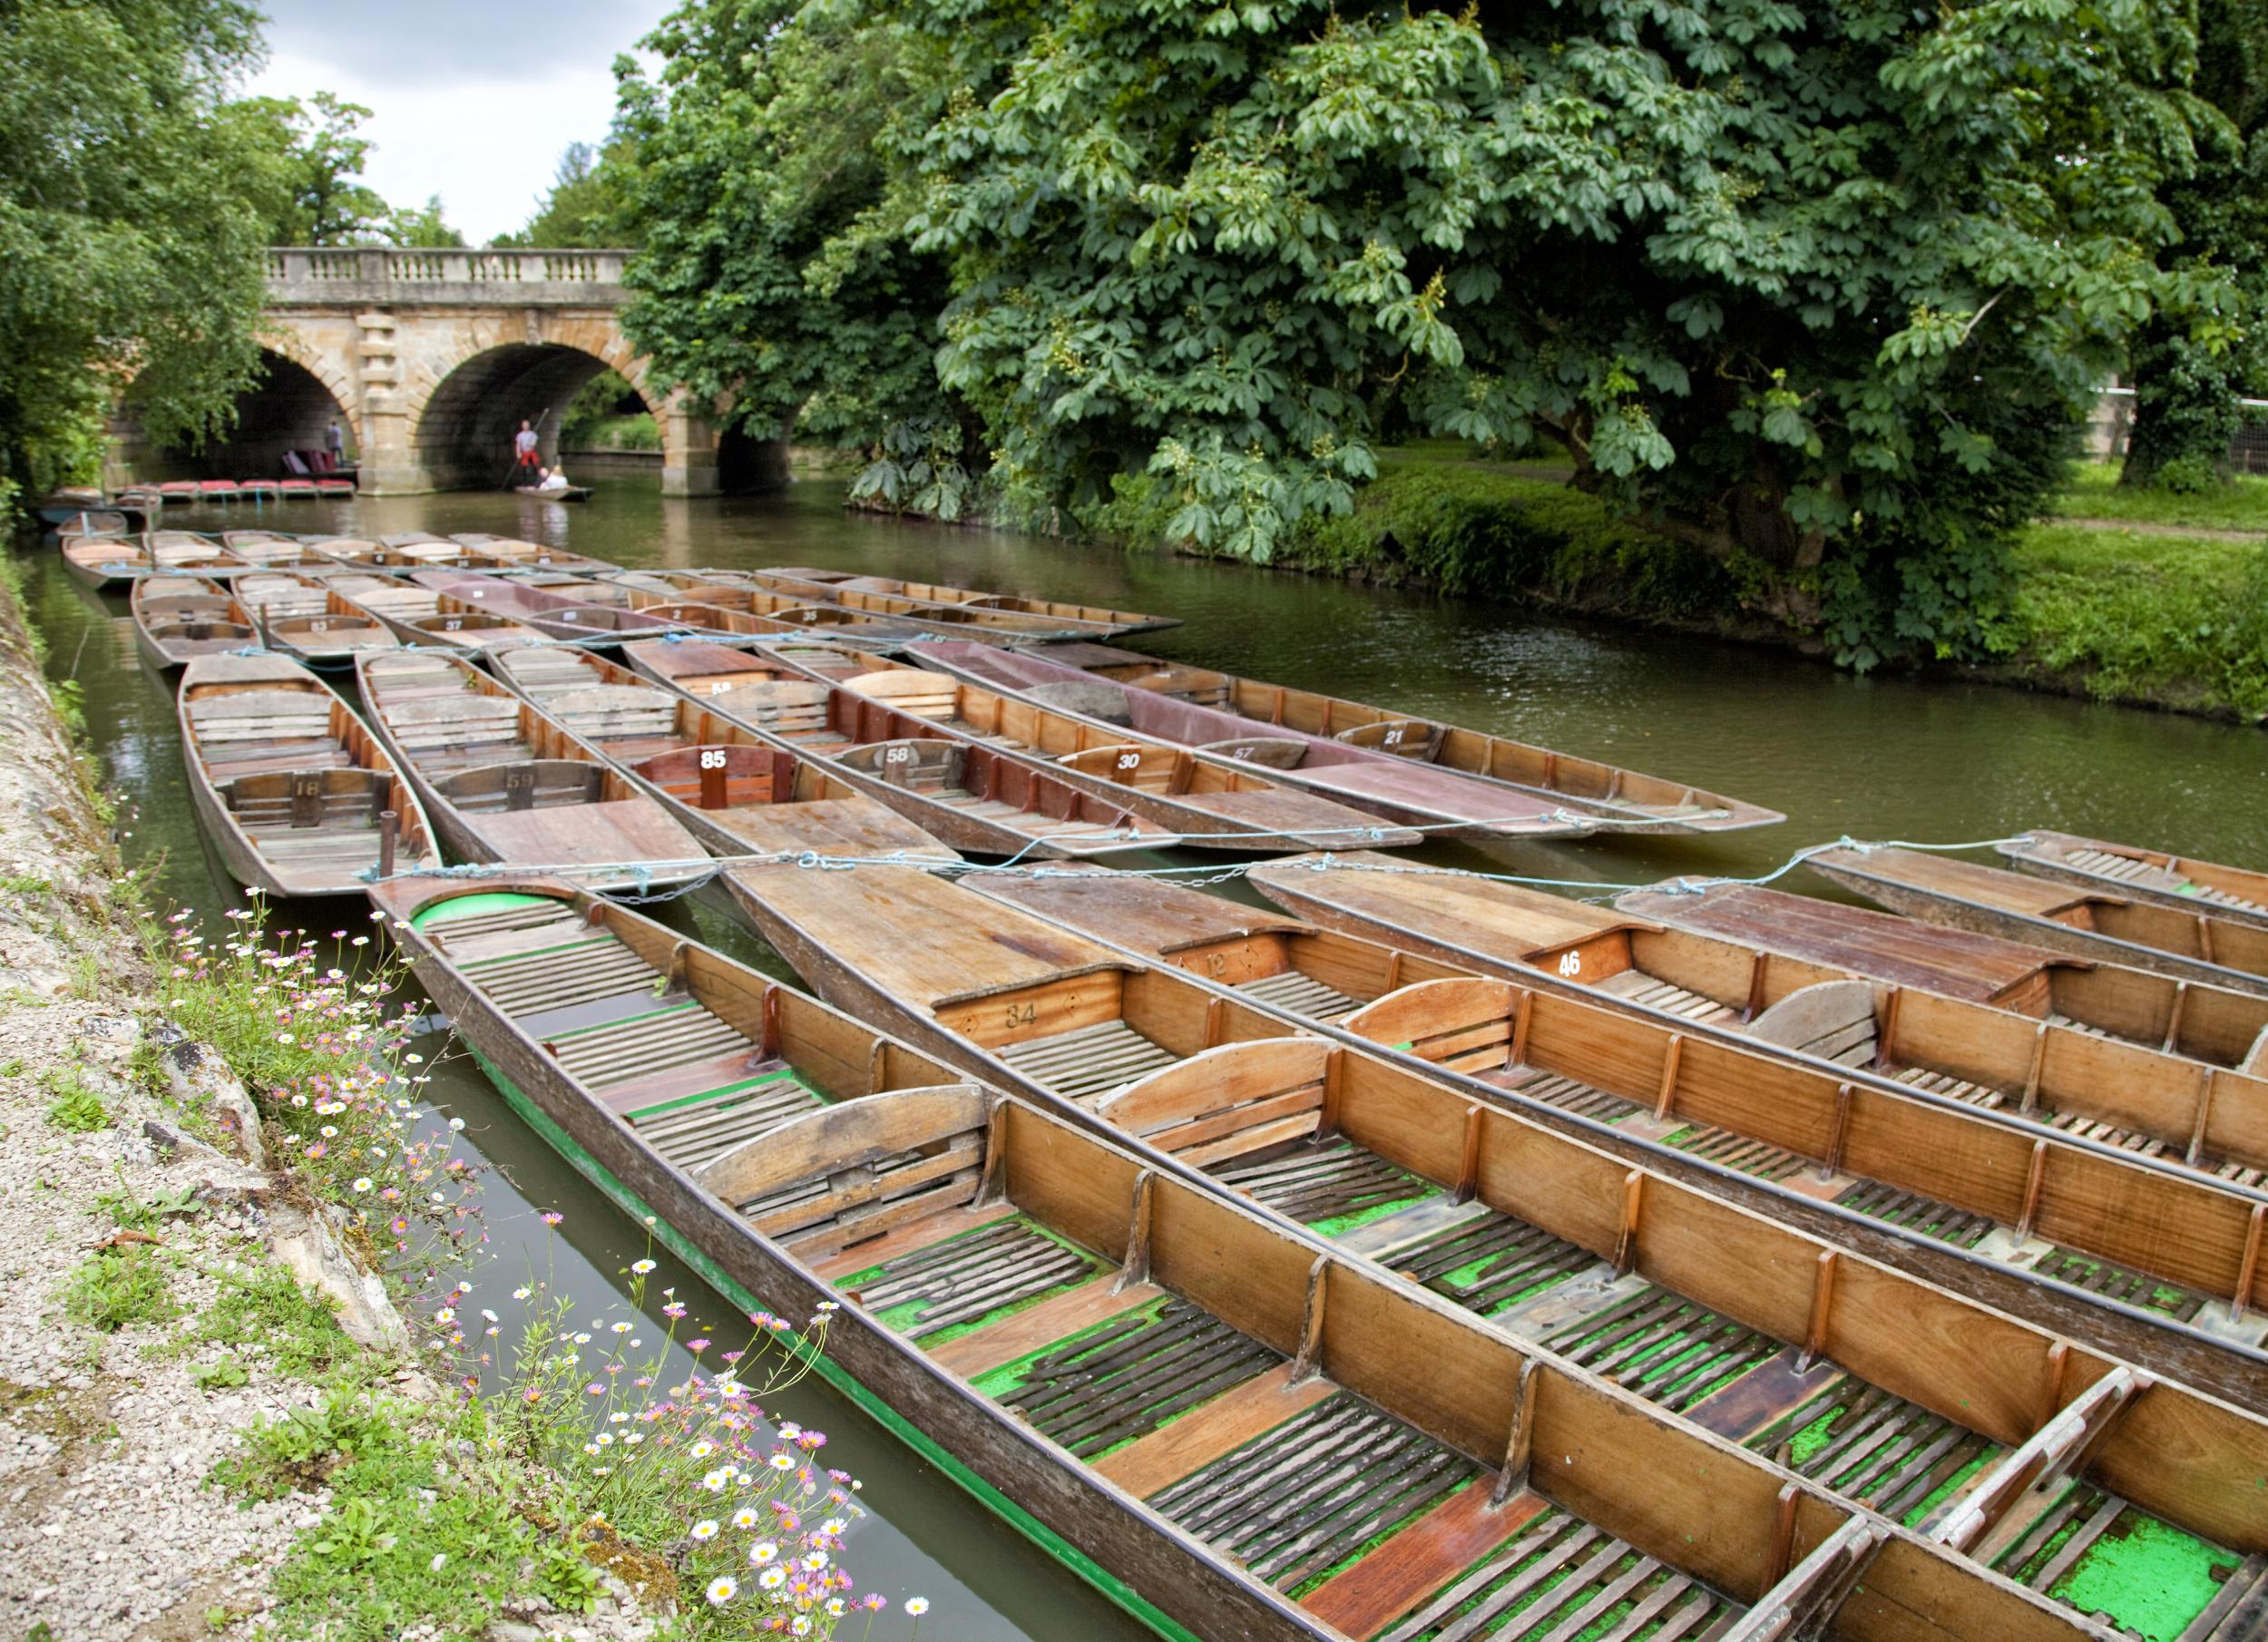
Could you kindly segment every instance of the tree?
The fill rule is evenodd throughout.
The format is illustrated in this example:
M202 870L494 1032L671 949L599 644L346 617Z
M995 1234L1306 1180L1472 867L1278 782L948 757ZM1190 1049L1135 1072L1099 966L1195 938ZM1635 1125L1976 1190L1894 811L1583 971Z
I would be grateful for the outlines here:
M385 199L360 181L372 143L356 133L372 111L318 90L307 103L296 99L250 99L232 105L230 112L251 126L267 151L281 199L266 230L272 244L331 247L374 243L384 239L392 212Z
M653 361L650 389L689 388L699 399L725 402L725 423L762 439L797 428L816 438L870 445L889 433L937 456L906 464L910 498L950 517L965 503L966 432L938 387L931 357L946 277L941 259L912 250L901 231L913 175L884 145L884 133L942 107L925 42L892 25L865 27L779 4L689 0L645 44L665 60L653 82L624 59L616 141L634 144L638 164L625 175L623 225L642 249L626 275L635 297L621 317L628 335Z
M280 205L256 124L223 106L229 86L258 60L259 14L236 0L20 0L0 10L0 487L40 488L93 475L109 403L126 384L143 425L158 441L191 444L227 420L237 395L257 379L265 230Z
M2198 491L2229 477L2229 449L2243 422L2242 396L2268 383L2268 0L2200 0L2195 164L2166 189L2166 201L2181 234L2163 262L2183 285L2179 305L2154 316L2135 340L2131 374L2136 410L2121 484Z
M391 208L385 230L387 241L408 249L455 249L466 245L462 232L445 222L441 195L434 193L421 208Z
M624 220L627 175L636 165L634 146L619 138L602 151L589 142L572 142L563 153L553 183L524 229L496 239L501 246L578 248L617 247L632 243L631 230Z

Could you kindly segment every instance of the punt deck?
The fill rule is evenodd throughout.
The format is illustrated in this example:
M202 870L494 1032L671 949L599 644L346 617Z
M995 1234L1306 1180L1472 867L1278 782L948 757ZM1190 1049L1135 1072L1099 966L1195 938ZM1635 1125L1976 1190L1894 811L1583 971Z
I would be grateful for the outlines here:
M929 603L960 604L1006 610L1052 619L1067 619L1119 636L1179 626L1180 619L1076 602L981 591L947 584L914 582L809 567L773 567L758 573L797 582L813 587L904 597Z
M936 599L905 590L911 585L886 578L816 575L796 570L761 569L748 572L751 584L798 600L824 602L893 618L904 618L946 628L1036 640L1106 639L1127 630L1106 616L1099 620L1071 614L1070 605L1026 609L1014 600L975 594L957 599Z
M2222 914L2209 904L2178 908L2093 886L2084 888L1946 856L1880 845L1860 845L1808 856L1806 865L1825 878L1888 910L1935 924L2017 941L2097 962L2122 964L2193 982L2268 994L2268 927Z
M196 657L219 655L259 647L259 638L244 609L221 583L200 576L161 573L142 576L133 582L129 606L139 651L151 666L161 671L176 670Z
M2187 859L2168 852L2048 830L2035 830L2018 840L1998 845L1999 853L2023 871L2186 909L2202 906L2234 920L2268 928L2268 872Z

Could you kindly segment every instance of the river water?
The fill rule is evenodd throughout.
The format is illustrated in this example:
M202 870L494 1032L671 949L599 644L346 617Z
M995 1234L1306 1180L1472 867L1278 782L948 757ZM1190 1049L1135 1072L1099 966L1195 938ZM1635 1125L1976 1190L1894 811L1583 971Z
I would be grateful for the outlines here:
M1786 824L1701 841L1642 836L1521 845L1487 856L1455 845L1429 845L1427 859L1556 878L1637 885L1680 872L1759 875L1802 846L1842 836L1951 843L2048 826L2251 865L2268 863L2268 740L2258 731L1980 685L1856 678L1770 650L1612 629L1147 552L1121 554L998 532L959 530L845 513L839 486L808 482L771 498L682 503L626 483L578 507L476 493L168 513L169 528L252 527L361 535L419 529L511 533L632 566L821 566L1038 594L1179 616L1184 626L1138 641L1160 655L1490 729L1726 793L1786 812ZM851 1564L864 1586L934 1601L925 1633L953 1642L1061 1642L1146 1635L814 1380L773 1401L775 1412L829 1432L828 1461L862 1478L875 1519L855 1536ZM187 797L170 685L137 660L123 600L84 592L43 554L29 566L34 618L48 637L51 674L75 679L111 785L126 794L129 860L155 867L163 895L208 914L240 901L198 836ZM475 1150L494 1165L486 1207L494 1286L510 1286L522 1265L549 1263L560 1291L619 1305L647 1239L519 1123L467 1060L442 1065L429 1090L438 1117L462 1117ZM763 944L704 894L670 911L703 938L786 976ZM699 1317L729 1318L735 1309L663 1255L648 1307L673 1285ZM567 1216L555 1238L536 1219L549 1207ZM1824 887L1799 872L1788 888Z

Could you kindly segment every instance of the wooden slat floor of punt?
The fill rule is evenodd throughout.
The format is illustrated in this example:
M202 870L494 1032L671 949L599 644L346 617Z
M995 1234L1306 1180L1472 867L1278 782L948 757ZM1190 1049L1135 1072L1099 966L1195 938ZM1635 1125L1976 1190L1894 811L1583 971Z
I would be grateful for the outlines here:
M1596 985L1597 992L1672 1014L1698 1024L1717 1025L1738 1025L1739 1012L1713 999L1635 969L1628 970Z
M1336 1021L1362 1007L1356 1000L1294 969L1240 983L1236 991L1305 1019L1325 1021Z
M1556 1107L1607 1122L1618 1121L1640 1109L1637 1103L1598 1089L1565 1075L1536 1072L1531 1069L1520 1067L1493 1073L1476 1073L1481 1080Z
M1226 1185L1292 1218L1316 1226L1419 1200L1436 1194L1440 1188L1344 1140L1335 1139L1304 1141L1256 1162L1239 1159L1207 1171Z
M1941 1095L1987 1109L1994 1109L2004 1106L2006 1098L2004 1092L1989 1086L1919 1067L1896 1068L1892 1073L1895 1080L1923 1091Z
M1851 1376L1839 1376L1836 1382L1753 1435L1745 1435L1745 1445L1847 1499L1910 1525L1921 1519L1942 1491L2005 1451L2001 1446L1945 1417Z
M2187 1534L2117 1496L2085 1483L2073 1483L2021 1528L1989 1561L1995 1569L2056 1602L2096 1618L2127 1637L2158 1636L2198 1642L2218 1636L2225 1642L2256 1642L2265 1609L2245 1625L2232 1611L2257 1594L2258 1569L2246 1581L2247 1560L2234 1552ZM2233 1598L2227 1588L2241 1587Z
M1807 1161L1796 1153L1754 1138L1713 1126L1696 1125L1666 1137L1666 1144L1703 1158L1773 1183L1784 1180L1802 1171Z
M673 1164L689 1170L825 1103L790 1068L774 1061L747 1080L686 1099L638 1109L624 1114L640 1134Z
M1102 1261L1050 1235L1026 1217L1012 1215L890 1255L876 1264L838 1278L837 1285L891 1326L918 1341L963 1325L976 1324L1084 1282L1106 1269Z
M1061 1033L1030 1039L994 1051L999 1059L1027 1078L1065 1098L1082 1102L1177 1062L1181 1058L1141 1034L1122 1020L1113 1020Z
M1731 1627L1745 1610L1720 1594L1640 1553L1621 1540L1558 1508L1548 1508L1532 1517L1517 1538L1487 1556L1386 1629L1367 1632L1392 1642L1701 1642Z
M1383 1263L1437 1294L1484 1316L1520 1305L1578 1273L1604 1267L1597 1256L1569 1242L1508 1215L1490 1213L1476 1220L1468 1220L1384 1254Z
M1666 1144L1769 1181L1780 1181L1798 1173L1807 1161L1795 1152L1715 1126L1691 1125L1662 1137ZM1536 1074L1530 1068L1516 1067L1501 1071L1477 1073L1481 1080L1600 1121L1616 1124L1646 1109L1638 1104L1560 1074Z
M1483 1473L1479 1464L1348 1393L1340 1392L1255 1438L1149 1498L1149 1504L1265 1581L1296 1597L1363 1551L1385 1544Z
M1284 1362L1283 1355L1184 1299L1168 1296L1155 1305L1115 1318L1022 1363L1013 1386L995 1393L1004 1406L1081 1459L1092 1459L1142 1437Z
M1681 1413L1780 1353L1784 1344L1674 1293L1647 1285L1600 1309L1545 1334L1541 1344L1646 1399Z
M1851 1208L1907 1229L1964 1248L1973 1247L1995 1227L1989 1217L1955 1208L1932 1199L1879 1182L1863 1181L1846 1189L1833 1199L1837 1206Z
M2160 1313L2185 1323L2193 1320L2205 1303L2205 1297L2149 1275L2068 1248L2056 1247L2044 1254L2034 1263L2034 1269L2043 1275L2068 1283L2102 1296Z
M2268 907L2224 890L2205 886L2182 874L2149 862L2100 851L2079 849L2068 851L2062 859L2068 866L2120 883L2147 884L2151 887L2191 900L2252 913L2268 913Z
M2149 1157L2164 1157L2175 1149L2167 1143L2131 1129L2041 1106L2029 1115L2036 1120L2074 1135ZM1896 1081L1988 1109L2001 1109L2007 1100L2004 1092L1979 1083L1918 1068L1907 1067L1894 1070ZM2257 1188L2268 1181L2268 1170L2206 1157L2198 1165L2218 1178L2248 1188Z

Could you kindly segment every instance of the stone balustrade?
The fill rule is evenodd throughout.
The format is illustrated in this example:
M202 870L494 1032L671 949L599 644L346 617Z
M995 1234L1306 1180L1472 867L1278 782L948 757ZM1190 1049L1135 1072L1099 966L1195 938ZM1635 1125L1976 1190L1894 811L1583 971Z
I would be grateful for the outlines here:
M627 298L621 277L631 252L622 249L411 249L383 248L273 248L267 252L269 302L274 306L406 303L512 307L617 307Z

